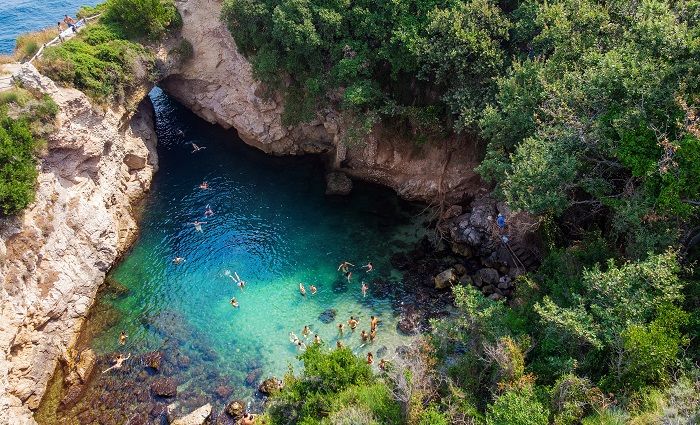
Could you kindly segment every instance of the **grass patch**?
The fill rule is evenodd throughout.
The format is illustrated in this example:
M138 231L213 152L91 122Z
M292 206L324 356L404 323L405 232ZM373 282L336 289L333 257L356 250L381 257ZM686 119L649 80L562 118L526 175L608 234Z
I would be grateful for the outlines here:
M37 53L42 46L57 37L59 33L57 27L49 27L42 30L21 35L17 38L15 51L13 56L14 60L20 62L29 60Z

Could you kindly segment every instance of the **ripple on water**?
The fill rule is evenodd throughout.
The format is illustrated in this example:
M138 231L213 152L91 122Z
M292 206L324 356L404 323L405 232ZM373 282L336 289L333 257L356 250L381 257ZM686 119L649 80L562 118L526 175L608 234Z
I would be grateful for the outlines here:
M131 352L138 356L153 350L163 351L163 366L160 374L176 377L179 387L178 399L182 413L202 400L214 402L220 408L225 401L219 394L239 398L251 397L261 378L284 374L290 365L298 368L297 349L289 341L290 330L299 335L306 324L332 348L338 338L336 325L352 315L361 318L357 333L347 332L340 339L360 355L372 350L391 359L396 347L408 341L396 331L401 292L400 274L391 269L389 258L396 246L411 245L423 236L416 207L399 200L391 191L360 183L348 198L326 198L322 163L312 158L272 158L246 146L233 133L204 123L156 89L151 95L155 105L160 169L146 202L139 240L111 276L130 289L124 297L105 297L104 302L120 313L118 319L90 342L106 367L115 351ZM96 399L113 390L112 397L125 397L110 373L92 381L82 404L67 413L74 416ZM128 381L139 389L150 384L153 377L143 375L143 368L136 359L117 375L122 382ZM376 343L362 346L358 331L369 328L369 315L378 315L382 320ZM130 398L121 399L121 415L168 401L141 396L145 402ZM337 271L337 265L347 259L356 265L351 283ZM298 291L299 282L318 286L318 295L302 297ZM318 319L327 309L336 309L337 317L327 324ZM236 273L248 283L243 291L237 287L230 276ZM118 346L118 334L123 329L130 335L126 347ZM376 271L368 275L359 267L372 260ZM363 297L360 288L362 280L371 286L367 297ZM207 148L192 155L192 141ZM211 218L203 216L207 204L216 212ZM241 305L236 310L228 303L234 295ZM201 233L191 224L196 220L204 221ZM170 260L179 256L187 260L175 266ZM198 189L202 181L208 181L210 190Z

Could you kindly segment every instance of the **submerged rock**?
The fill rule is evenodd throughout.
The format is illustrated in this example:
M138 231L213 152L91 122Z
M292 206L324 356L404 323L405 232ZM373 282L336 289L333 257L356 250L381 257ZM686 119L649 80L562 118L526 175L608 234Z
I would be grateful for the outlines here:
M161 378L157 378L151 385L151 390L156 396L165 397L175 397L177 394L177 385L175 379L171 377L163 377Z
M145 354L143 358L144 362L147 367L152 369L157 372L161 368L162 352L158 351L156 351Z
M344 173L340 172L332 172L326 175L326 195L348 195L352 190L352 182L350 178Z
M230 416L235 419L242 417L246 410L245 403L241 400L233 400L226 406L225 411Z
M273 377L266 379L262 382L258 388L258 391L263 394L268 396L278 391L283 387L283 383L278 379Z
M319 319L322 323L327 324L332 323L334 320L337 314L337 310L335 309L327 309L319 315Z
M201 407L181 418L174 420L170 425L204 425L211 414L212 408L211 404L207 403Z

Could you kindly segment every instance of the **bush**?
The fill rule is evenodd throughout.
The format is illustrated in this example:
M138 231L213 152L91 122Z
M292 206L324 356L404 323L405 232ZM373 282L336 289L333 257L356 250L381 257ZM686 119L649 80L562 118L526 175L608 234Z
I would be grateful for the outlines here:
M158 39L163 36L169 27L181 21L177 10L172 0L107 0L104 21L112 24L120 28L127 37L134 38L146 37L150 39Z
M34 154L37 144L31 132L29 123L25 119L15 120L7 116L5 110L0 107L0 212L5 215L11 215L19 212L32 202L34 198L34 188L37 175L36 162Z
M534 393L533 389L528 387L522 389L509 391L499 396L494 403L489 406L486 418L486 425L544 425L548 424L548 412L544 405L538 400Z

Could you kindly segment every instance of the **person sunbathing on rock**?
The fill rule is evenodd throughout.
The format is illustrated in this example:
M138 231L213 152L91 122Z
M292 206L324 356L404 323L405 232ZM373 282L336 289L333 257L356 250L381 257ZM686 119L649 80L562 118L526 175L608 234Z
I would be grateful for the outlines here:
M105 373L113 369L118 369L122 367L122 363L130 358L131 354L129 353L127 357L125 357L121 354L118 355L115 359L115 364L109 368L103 371L102 373Z

